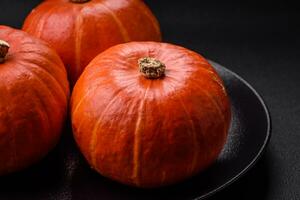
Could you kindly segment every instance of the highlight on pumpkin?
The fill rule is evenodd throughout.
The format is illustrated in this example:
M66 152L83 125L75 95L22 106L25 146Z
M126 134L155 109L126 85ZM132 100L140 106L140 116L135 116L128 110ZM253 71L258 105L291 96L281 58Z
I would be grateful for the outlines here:
M0 110L0 176L23 170L36 163L46 156L55 146L58 143L67 113L67 107L69 96L69 86L66 71L61 60L54 50L52 49L42 41L22 31L5 26L0 26Z
M113 0L88 2L89 0L58 0L54 1L43 1L25 20L23 28L27 33L0 25L0 53L1 81L10 85L1 91L0 108L0 128L6 132L1 135L0 156L0 175L4 175L24 169L39 161L53 149L59 140L66 117L69 98L69 81L74 88L70 104L73 135L80 150L91 167L103 176L124 184L144 188L153 188L177 183L195 175L209 167L218 157L226 141L231 118L230 102L221 79L211 65L200 55L188 49L171 44L161 43L161 34L158 22L147 6L141 0L118 0L118 5Z
M155 42L133 42L114 46L96 57L86 69L75 85L71 100L71 117L74 137L79 148L92 168L102 175L118 182L136 187L151 188L178 183L206 169L216 160L226 142L231 116L230 103L221 79L209 63L199 54L175 45ZM164 74L167 67L168 73ZM164 53L168 51L168 56ZM175 57L179 59L169 59Z
M64 63L68 73L68 77L72 88L85 68L95 56L109 48L118 44L134 41L161 41L161 33L158 21L150 10L142 0L105 0L107 1L95 0L91 1L85 0L57 0L55 1L44 1L33 10L27 17L23 25L23 30L34 36L42 39L49 43L58 53L61 57Z

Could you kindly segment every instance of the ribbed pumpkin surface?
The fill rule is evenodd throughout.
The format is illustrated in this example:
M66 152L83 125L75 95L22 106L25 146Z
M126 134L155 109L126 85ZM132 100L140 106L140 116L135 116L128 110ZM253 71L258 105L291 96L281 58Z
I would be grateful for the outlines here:
M158 22L151 12L143 2L139 0L91 0L84 3L75 3L68 0L45 0L35 9L31 13L26 19L23 28L26 32L43 39L51 44L59 54L64 62L72 85L74 84L86 66L96 55L110 47L117 44L132 41L160 41L161 37Z
M118 45L107 50L95 58L87 67L75 86L71 101L72 124L75 138L83 154L92 167L104 176L123 183L140 187L155 187L175 183L196 174L214 162L222 149L227 137L230 121L230 103L221 79L209 63L202 57L196 53L181 47L169 44L150 42L133 42L131 43ZM166 69L165 76L157 79L149 79L140 74L138 60L146 57L154 58L165 64Z
M3 63L0 63L0 175L6 174L12 172L25 168L39 160L49 152L55 145L60 137L60 133L66 114L69 92L69 88L66 71L62 62L57 54L43 42L28 35L27 33L4 26L0 26L0 39L5 41L11 46Z

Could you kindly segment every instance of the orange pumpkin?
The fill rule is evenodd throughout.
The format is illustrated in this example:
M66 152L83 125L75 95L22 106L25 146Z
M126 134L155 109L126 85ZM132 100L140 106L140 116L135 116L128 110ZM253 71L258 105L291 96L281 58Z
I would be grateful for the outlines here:
M107 50L98 56L89 64L76 84L71 99L71 114L73 131L77 144L90 165L102 175L122 183L142 187L156 187L175 183L192 176L205 169L216 160L226 140L231 118L230 103L221 79L209 63L202 57L196 53L181 47L169 44L152 42L132 42L127 44L121 44Z
M67 74L60 58L50 47L43 42L21 31L4 26L0 26L0 111L0 175L6 174L23 169L38 161L50 151L58 141L66 114L69 91L69 87L67 79Z
M161 36L159 26L157 21L151 12L141 0L46 0L33 10L24 23L23 30L48 42L55 48L63 60L68 72L69 79L72 85L74 84L86 66L96 55L110 47L117 44L132 41L161 41Z

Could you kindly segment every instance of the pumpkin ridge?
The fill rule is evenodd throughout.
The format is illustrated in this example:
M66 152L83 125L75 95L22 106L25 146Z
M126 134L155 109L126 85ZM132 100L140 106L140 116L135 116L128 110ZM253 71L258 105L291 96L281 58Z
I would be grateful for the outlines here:
M102 84L97 84L97 86L95 86L91 89L90 89L85 93L83 97L81 97L81 99L76 104L74 109L72 109L72 116L76 114L80 106L83 102L85 99L86 98L90 95L92 91L95 91L98 87L98 86Z
M16 139L15 135L16 137L15 129L11 129L12 133L13 133L12 136L13 140L12 138L12 149L13 153L12 154L13 156L11 157L11 161L7 163L10 163L10 165L15 165L15 164L17 160L16 144L16 140L15 137ZM13 124L12 121L12 117L11 113L8 108L12 107L11 106L11 101L6 101L6 103L7 107L5 107L6 113L8 117L9 124ZM1 80L0 84L1 82L3 83L3 87L7 94L7 95L4 96L8 97L12 96L10 91L7 85L5 84L8 82L4 82L4 84ZM10 127L12 127L11 125Z
M35 51L31 50L28 51L24 50L20 50L22 51L17 51L13 53L16 54L25 54L29 53L29 54L33 53L37 55L42 57L43 58L46 56L44 55L40 52ZM52 63L57 66L58 66L64 63L61 63L53 62L53 59L48 59L49 62ZM34 45L34 43L27 42L25 43L20 44L23 46L26 45ZM64 68L58 67L56 68L58 68L60 72L65 73L65 72ZM39 67L41 67L40 65Z
M210 74L212 81L213 81L220 87L222 91L225 96L229 96L228 95L226 91L225 87L219 77L217 76L216 75L213 71L209 72L211 71L208 71ZM202 68L200 69L204 69L206 68Z
M95 0L85 4L74 4L66 0L57 0L53 1L45 1L35 8L35 10L28 15L24 21L23 30L28 32L37 37L47 40L51 45L60 55L68 72L68 77L71 77L71 87L74 86L80 74L87 65L96 55L117 44L131 41L154 40L156 41L161 39L158 22L146 4L139 0L113 0L109 1Z
M225 87L219 78L213 75L212 74L212 78L214 82L215 82L221 87L222 91L225 95L226 97L227 95L227 93Z
M36 74L36 72L28 70L27 68L22 65L20 65L23 70L27 71L27 73L31 74L31 75L36 78L34 80L40 83L40 85L46 90L44 91L49 91L47 92L50 98L50 95L55 102L57 102L54 104L58 105L56 104L61 104L61 102L57 100L56 95L54 95L50 89L49 90L48 84L47 84L41 79L40 79L38 74ZM51 113L47 112L48 116L51 116L52 111ZM53 126L53 122L51 122L51 126ZM45 109L48 106L44 106ZM65 103L67 102L63 102L63 104ZM50 119L49 122L51 121Z
M196 166L196 165L198 158L199 149L199 145L197 137L194 123L190 115L187 110L186 106L185 106L181 97L179 95L178 99L180 102L182 106L187 118L190 123L192 130L193 141L194 151L193 159L190 167L188 166L187 170L188 174L189 172L193 172ZM202 134L202 131L201 132Z
M98 172L104 176L121 183L142 188L153 188L173 184L195 175L213 164L217 159L226 141L228 126L230 122L230 102L221 90L222 80L212 66L206 63L204 58L188 50L165 43L149 42L133 42L112 47L96 57L88 66L76 84L72 107L79 110L72 115L74 134L77 142L90 165ZM144 57L152 57L165 63L167 69L165 79L157 80L146 79L139 73L138 60ZM143 67L149 64L153 71L161 65L147 61ZM124 91L115 98L116 93L120 89ZM97 89L93 88L97 84L102 84L106 83ZM79 101L79 109L76 107ZM76 129L80 126L80 132ZM111 6L114 11L116 7ZM91 154L93 159L91 163Z
M140 157L141 149L140 128L141 120L142 122L143 111L146 99L148 92L150 89L152 81L150 80L147 88L145 91L144 97L143 98L140 103L138 110L138 116L135 127L134 136L134 140L133 145L134 143L133 150L133 167L132 178L136 185L139 185L140 167Z
M105 5L104 4L103 2L99 2L99 6L100 4L104 9L108 11L111 16L119 28L124 41L125 42L131 41L130 37L127 30L126 29L123 24L121 20L116 16L112 10L112 9Z
M57 61L61 59L58 55L55 56L59 59L48 59L46 60L50 63L54 63L55 66L61 73L65 73L65 67L63 62L56 62ZM49 17L51 15L51 11L55 9L57 7L53 7L50 9L48 9L47 13L41 18L38 20L41 21L44 19L43 23L39 23L37 24L42 24L42 28L40 30L38 27L38 31L34 31L37 33L36 37L41 38L40 35L41 31L43 28L46 22L46 20L45 19ZM27 51L28 50L21 50L14 52L14 54L18 54L33 53L40 56L44 59L45 59L45 55L44 55L40 52L31 50ZM21 44L23 48L26 45L36 45L36 40L32 40L30 41L22 42ZM64 87L66 86L62 85L60 81L57 81L62 88L64 92L65 93L69 93L68 90L69 90L68 86ZM44 45L48 45L46 46L52 51L54 51L50 45L42 40ZM44 68L42 66L36 65L40 68ZM53 75L49 72L50 75L53 76ZM30 30L29 33L32 33ZM61 68L60 65L63 65ZM48 1L47 3L49 3ZM54 60L55 62L53 62ZM55 53L56 55L56 52Z
M51 96L54 101L56 106L60 104L61 104L61 102L58 101L56 97L57 96L54 96L52 92L47 85L47 84L43 83L45 82L41 80L43 79L38 78L38 76L34 73L30 73L35 77L37 78L35 80L40 83L45 90L46 92L48 89L48 92L47 92L49 96ZM52 112L48 112L48 111L49 110L45 109L45 111L47 114L49 120L48 123L49 121L49 126L51 127L55 127L54 123L53 122L49 116L53 115L52 114ZM47 104L46 106L43 102L44 108L46 108L47 108ZM38 97L40 99L42 99L39 94ZM64 105L66 103L64 102L63 102Z
M210 67L211 69L210 71L209 68L206 68L202 66L205 65L210 66L210 64L205 62L201 62L201 67L198 68L204 71L206 71L211 74L212 80L213 80L221 87L223 91L226 95L227 96L226 90L220 78L221 77L216 76L216 72L214 68Z
M35 63L28 59L24 58L23 58L21 62L22 62L26 65L24 66L28 65L29 62L29 61L36 66L36 68L40 69L48 74L48 76L52 77L53 80L55 80L56 84L60 86L59 87L63 92L65 97L66 96L68 99L68 88L63 86L61 82L57 79L59 78L57 77L51 73L43 67ZM48 59L46 60L50 62L51 63L53 63L52 60L48 60ZM56 65L55 63L52 65ZM57 67L55 68L59 68L61 67ZM26 62L27 60L28 62Z
M8 29L7 30L8 26L2 25L0 25L0 29L1 33L3 31L4 36L6 34L8 39L7 40L6 42L10 43L9 42L11 39L9 39L13 36L11 35L16 33L15 32L14 29L10 28ZM12 46L11 47L11 43L10 45L10 49L8 53L7 54L8 56L11 52Z
M47 21L46 19L51 15L52 9L53 11L55 7L56 8L54 5L53 7L47 10L41 18L39 18L38 27L35 32L36 32L36 37L41 38L41 35L43 31L45 25Z
M83 102L89 95L90 94L96 90L101 86L102 86L103 83L102 80L106 81L102 78L95 78L97 79L93 79L93 81L97 82L96 84L92 85L92 87L88 89L78 102L76 104L74 109L72 109L72 114L73 116L76 112L77 113L78 110L80 106ZM127 85L126 87L128 87ZM122 89L124 89L123 87Z
M216 106L218 113L221 117L224 125L224 129L223 127L225 133L227 132L226 128L225 124L226 126L226 122L225 119L226 119L219 105L219 103L217 103L217 101L208 93L210 92L208 92L202 88L197 84L194 84L199 88L200 88L203 93L212 101L209 102L212 102L215 108Z
M52 81L53 79L53 83L56 84L59 89L60 93L58 96L60 96L62 93L64 97L63 103L67 103L68 101L68 96L65 92L61 85L59 83L57 79L45 69L41 67L40 67L34 63L27 63L20 61L21 62L17 62L22 66L21 68L26 70L27 71L32 74L44 84L52 95L52 92L53 91L49 90L48 84L47 84L39 78L39 75L33 70L31 71L24 66L31 66L31 68L36 69L43 71L47 77L48 76ZM53 98L56 99L53 94Z
M211 70L201 67L197 68L200 69L204 72L209 74L211 78L216 84L220 86L223 92L225 92L224 94L227 96L227 92L226 94L225 90L226 92L225 88L219 80L217 80L214 78L212 77L215 77L215 72L213 71L209 71ZM168 76L168 78L172 79L178 82L181 82L172 76ZM198 81L198 80L194 78L190 78L196 82ZM203 88L199 86L198 87L203 91ZM219 106L217 107L220 108L220 107L219 103L215 103ZM175 70L177 71L173 70L171 71L179 72L181 71ZM215 99L212 100L216 101ZM224 119L226 118L224 117L223 117ZM206 92L207 94L207 91ZM222 114L222 111L221 112Z
M92 130L90 145L90 153L92 165L96 168L97 164L95 163L97 162L96 157L96 149L95 151L97 144L97 132L99 128L99 126L102 120L107 109L109 109L109 108L119 96L123 90L123 88L121 88L115 92L114 96L102 111L102 113L99 117L94 126Z
M13 129L13 133L14 133L12 138L13 138L12 142L13 144L13 148L12 148L14 153L13 154L12 161L13 159L12 164L18 166L17 162L18 158L17 147L16 140L16 136L15 129ZM33 89L35 96L40 102L44 109L45 108L47 107L43 102L37 92L36 89ZM50 113L45 110L47 114L46 116L48 120L47 122L48 126L50 126L49 121L49 119L48 114ZM7 112L7 116L8 114L10 120L12 119L11 115L7 108L6 107ZM10 91L7 86L3 86L6 88L8 94L10 94ZM22 72L21 70L16 67L13 69ZM18 66L23 66L18 62L16 63L20 65ZM33 136L34 135L30 134L30 137L33 138ZM30 71L26 69L26 71ZM10 106L8 105L8 107L12 107ZM13 124L12 122L11 124Z
M225 120L225 116L222 111L219 105L219 103L217 103L215 99L210 95L210 93L205 90L201 87L198 85L200 84L198 84L196 79L191 79L195 81L194 84L200 90L209 98L211 103L215 106L212 107L215 107L219 116L220 116L222 120L223 128L224 132L223 130L224 135L226 135L227 128L227 124ZM173 77L170 77L174 80L177 80ZM201 122L200 125L201 127ZM202 131L201 132L202 134Z
M217 103L217 101L211 96L209 92L208 93L206 89L205 91L202 87L201 88L199 84L197 84L197 80L192 78L193 79L190 79L195 81L194 83L197 87L198 88L210 99L210 102L212 102L215 108L216 106L217 110L217 111L221 118L222 118L223 124L227 124L225 122L225 117L220 107L219 103ZM179 81L176 78L172 77L170 77L171 79ZM227 131L226 128L228 128L224 125L225 132Z
M42 115L45 116L47 118L47 122L46 122L48 127L54 127L53 124L54 124L50 118L49 117L51 112L47 112L49 111L45 108L49 107L42 101L43 98L38 94L40 93L36 88L32 88L34 89L32 90L36 98L39 102L46 114ZM42 88L46 88L50 91L48 93L52 95L52 97L54 97L51 92L48 88L47 84L46 84L33 72L29 70L25 67L22 64L22 62L18 62L15 64L19 64L17 66L19 66L19 70L17 67L13 68L18 71L23 73L24 71L21 71L25 69L26 72L28 72L34 77L35 77L34 81L36 81L40 83L45 86ZM16 133L14 133L13 140L14 145L15 147L13 149L15 153L14 158L16 160L18 160L17 146L16 141ZM42 110L37 110L35 111L39 113L38 115L41 116L43 116L40 114L44 112L38 112ZM18 162L14 161L14 163L18 168ZM32 138L35 136L31 133L30 136ZM39 159L44 156L39 156L41 157L36 157ZM40 116L38 120L42 120ZM26 63L27 65L30 63ZM66 103L65 101L64 104ZM48 134L50 133L49 131ZM9 89L8 91L10 91ZM56 99L55 97L54 99ZM45 139L44 141L46 141ZM47 132L47 129L46 130Z
M81 96L81 99L73 106L72 105L71 117L73 117L77 112L80 107L80 106L84 101L91 93L96 91L99 87L100 86L104 84L101 82L96 84L91 88L89 88L89 91L88 89L82 98ZM80 132L80 129L83 121L81 121L77 128L77 132ZM75 108L72 107L74 107L75 105Z
M22 170L37 162L49 152L57 142L61 133L61 129L66 116L67 106L67 99L69 91L66 73L58 55L44 42L19 30L5 26L0 26L0 37L11 43L11 48L6 61L0 67L0 135L1 139L0 156L0 175L5 175ZM60 81L65 88L64 88L57 82ZM1 53L5 54L5 50Z
M68 85L63 85L62 81L58 80L61 79L58 77L62 75L61 74L57 75L56 72L53 73L47 70L48 69L44 67L37 63L33 60L25 58L23 58L17 63L22 63L24 66L29 65L33 66L33 68L35 68L44 72L54 80L59 87L62 92L63 90L64 96L68 97ZM52 62L52 60L48 59L45 61L48 62L53 66L55 65L55 68L60 70L62 71L58 72L61 73L65 74L65 71L61 70L58 66L60 66ZM43 56L41 55L40 55L41 57Z
M39 112L39 116L42 116L46 118L47 119L46 122L48 129L46 129L43 131L51 130L51 126L50 122L49 113L46 108L47 108L47 106L42 100L41 96L39 95L39 91L35 88L34 87L32 91L34 92L35 96L38 99L40 106L41 104L44 111L47 114L41 114L44 112ZM40 117L40 120L42 120L42 117ZM32 133L31 136L33 136ZM49 135L49 132L48 133Z
M199 142L197 138L195 126L193 121L189 113L188 112L184 103L181 96L178 96L178 99L180 102L186 115L190 122L192 128L192 132L194 144L196 150L194 151L196 152L193 157L194 157L192 162L191 166L187 168L187 172L193 172L196 166L197 160L199 159L199 155L198 157L197 152L199 153ZM179 82L178 81L176 78L172 77L170 77L173 82L175 81ZM200 129L201 136L203 137L203 131ZM201 125L200 123L200 127L201 129ZM173 88L175 89L174 86Z
M226 90L221 80L216 74L216 73L212 67L213 70L210 70L206 68L202 67L198 68L204 71L207 71L210 75L213 81L217 83L221 88L225 95L227 96Z
M42 120L44 116L47 120L45 121L47 121L46 126L47 124L48 130L46 127L45 131L50 130L51 130L50 120L48 111L46 110L48 109L45 109L47 106L42 100L41 96L39 95L39 91L35 90L37 89L35 87L33 90L36 97L39 101L39 102L42 106L44 111L44 115L43 112L39 112L40 120ZM49 135L49 132L48 133Z
M212 81L218 85L221 89L223 94L226 96L228 96L225 88L218 76L216 76L214 72L210 72L209 70L204 70L208 72L206 73L209 73L210 76ZM191 78L197 82L198 80L194 78Z
M75 59L75 74L74 72L75 77L78 77L79 71L81 71L81 50L82 40L83 32L81 28L81 27L83 23L83 18L80 10L78 14L76 15L75 24L75 29L74 34L75 32L74 40L75 38L75 50L74 48L75 55L74 53Z
M146 6L145 5L143 1L142 4L136 4L139 5L135 7L137 7L141 10L142 10L142 13L146 15L148 19L150 19L151 22L155 30L159 36L159 40L161 40L161 33L158 20L151 15L150 12L149 8ZM143 10L142 7L140 6L142 6L143 3Z

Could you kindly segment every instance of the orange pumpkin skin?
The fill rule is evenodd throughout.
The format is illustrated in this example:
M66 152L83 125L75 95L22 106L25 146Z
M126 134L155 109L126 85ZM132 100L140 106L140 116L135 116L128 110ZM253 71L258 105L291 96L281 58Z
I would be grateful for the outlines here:
M93 58L101 52L114 45L131 41L161 41L161 36L160 29L156 19L146 5L141 0L93 0L83 3L73 3L68 0L46 0L35 9L31 13L26 19L23 28L26 32L43 39L52 45L60 55L67 69L70 82L73 86L83 70Z
M0 26L0 39L9 43L10 48L3 63L0 63L0 176L23 169L31 165L39 160L49 152L55 145L60 137L60 133L66 114L69 91L69 87L67 79L67 74L63 64L56 52L43 42L21 31L4 26Z
M202 57L196 53L181 47L165 43L147 42L133 42L126 44L121 44L107 50L98 56L89 64L76 84L71 99L71 114L74 137L81 151L91 166L104 176L125 184L148 188L172 184L192 176L203 170L216 160L226 140L231 118L230 103L221 79L209 63ZM166 65L165 77L157 79L148 79L141 75L138 68L138 60L144 57L151 57L159 60Z

